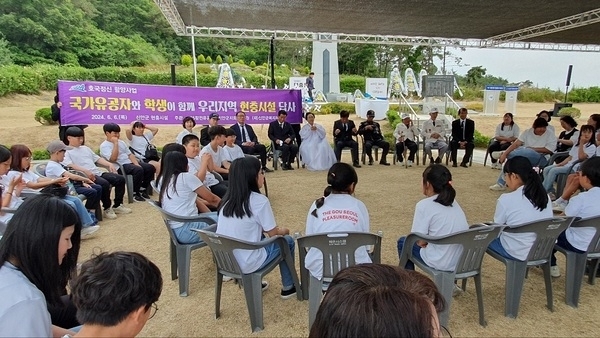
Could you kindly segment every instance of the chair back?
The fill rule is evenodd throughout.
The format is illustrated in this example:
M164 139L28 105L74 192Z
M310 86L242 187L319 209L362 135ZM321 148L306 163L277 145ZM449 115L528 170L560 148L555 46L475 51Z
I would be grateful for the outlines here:
M372 259L373 263L380 263L381 259L381 243L382 237L376 234L360 232L335 232L331 233L315 234L297 238L299 248L315 248L320 250L323 255L323 278L332 278L340 270L347 267L355 265L355 251L360 247L367 245L373 247ZM299 250L301 268L303 268L307 251L305 250Z
M46 177L46 172L45 174L47 163L48 163L47 161L45 162L37 163L33 165L33 170L38 176L42 177Z
M204 217L200 214L197 216L186 217L182 216L178 216L164 210L157 201L151 200L146 201L153 207L159 211L166 227L168 231L172 242L176 245L183 245L177 239L174 233L169 224L169 221L180 222L200 221L212 226L212 225L216 226L216 222L212 218L208 217Z
M536 236L535 240L529 252L527 259L528 265L538 265L549 259L559 234L568 228L575 219L575 217L554 217L552 218L544 219L524 224L514 228L505 228L504 231L510 233L534 233Z
M596 231L592 238L587 250L588 256L590 255L600 257L600 216L596 217L575 220L571 225L570 228L580 228L587 227L594 228Z

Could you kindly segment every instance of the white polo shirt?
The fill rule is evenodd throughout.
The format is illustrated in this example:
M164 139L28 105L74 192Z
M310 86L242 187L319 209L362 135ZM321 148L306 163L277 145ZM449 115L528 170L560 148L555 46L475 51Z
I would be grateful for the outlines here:
M216 233L232 237L236 239L252 242L260 242L262 238L263 232L268 232L276 227L274 215L268 198L261 194L252 192L249 198L249 208L252 214L252 217L245 216L241 218L223 216L221 208L218 214L217 228ZM234 250L234 255L243 273L251 273L259 269L266 259L267 255L265 248L254 250Z
M45 172L46 177L51 178L60 178L66 170L64 168L60 163L51 160L47 163L46 167Z
M465 214L456 200L451 206L446 206L434 201L439 196L437 195L425 198L416 204L411 233L420 233L432 236L444 236L469 229ZM420 248L420 253L423 260L427 265L436 269L444 271L450 271L454 270L462 252L462 246L457 244L449 245L428 244L425 248Z
M96 162L101 158L96 154L88 147L83 145L66 151L64 160L63 164L67 165L74 164L81 167L91 171L94 175L98 176L102 176L102 171L97 167Z
M494 223L506 225L512 228L517 227L523 224L544 219L553 217L552 203L549 197L547 207L543 210L536 209L523 193L523 185L512 192L503 194L498 198L494 218ZM501 232L500 237L500 241L504 249L513 257L519 260L525 260L535 240L535 233L525 233L517 234Z
M565 210L565 215L570 216L574 216L583 218L587 218L600 216L600 187L592 187L591 189L571 198ZM574 247L582 251L587 251L588 247L595 232L595 228L589 227L585 227L583 228L567 228L565 235L569 243Z
M317 218L311 214L316 207L314 201L308 212L306 223L306 235L321 233L341 232L345 231L362 232L369 232L369 215L366 207L364 203L350 195L346 194L332 194L325 198L324 204L317 211ZM306 256L305 262L305 266L315 278L321 279L323 274L323 255L321 251L315 248L310 248ZM355 260L356 264L367 263L371 263L366 246L362 246L355 251Z

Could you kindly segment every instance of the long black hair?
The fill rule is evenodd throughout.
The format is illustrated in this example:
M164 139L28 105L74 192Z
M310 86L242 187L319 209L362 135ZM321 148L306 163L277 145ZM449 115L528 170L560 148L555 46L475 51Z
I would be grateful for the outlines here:
M358 181L358 177L356 172L353 167L346 163L339 162L332 165L327 174L327 181L328 185L325 189L322 197L318 198L315 202L316 207L311 213L314 217L318 217L317 213L317 209L323 206L326 197L333 193L333 194L350 193L352 184L356 185Z
M514 158L508 159L503 168L503 172L505 173L518 175L523 182L524 186L523 191L524 196L532 203L535 208L541 211L547 207L549 197L543 186L541 179L538 173L534 171L531 162L526 157L520 156L515 156Z
M11 159L11 153L9 149L5 146L4 145L0 145L0 162L5 162Z
M508 112L504 114L504 117L509 116L511 119L510 125L511 129L511 131L514 126L514 117L512 113ZM504 127L504 123L505 122L501 123L501 130L505 130L503 129Z
M579 146L581 138L582 133L585 131L591 132L593 134L592 135L588 143L584 145L586 146L584 147L588 147L593 144L595 145L595 128L591 125L587 125L587 124L581 126L580 133L576 144L573 145L575 146Z
M170 199L168 188L172 182L172 189L173 193L177 194L176 188L177 180L180 174L188 171L188 159L184 154L178 151L170 151L165 156L161 162L161 171L156 180L158 186L160 185L159 203L162 203L165 196Z
M74 209L60 198L45 194L26 199L17 210L8 224L0 245L0 269L6 261L13 263L44 295L47 303L51 305L62 305L60 297L64 293L67 282L75 273L80 246L81 232L81 222ZM74 226L74 231L71 237L72 246L59 265L58 248L59 242L63 229L70 226Z
M175 151L180 152L185 155L186 151L186 150L184 146L180 144L176 143L169 143L165 145L164 144L161 154L160 163L164 163L165 156L170 152ZM157 179L160 176L163 170L163 167L161 166L159 171L157 175Z
M257 180L261 167L260 161L255 156L246 156L234 160L231 165L229 171L229 186L219 206L219 210L223 216L241 218L245 216L251 217L252 215L249 204L249 199L252 192L260 193Z
M450 171L444 166L440 164L432 164L423 171L423 185L429 182L435 193L439 195L434 201L445 206L451 206L453 203L456 196L456 192L452 185L452 176Z

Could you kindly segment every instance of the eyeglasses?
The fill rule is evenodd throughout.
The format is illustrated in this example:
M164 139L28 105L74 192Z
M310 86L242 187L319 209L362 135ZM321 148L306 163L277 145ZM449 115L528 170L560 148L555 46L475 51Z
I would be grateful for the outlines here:
M158 305L157 307L156 303L153 303L151 306L150 312L151 310L151 314L148 319L148 320L153 318L156 314L156 313L158 310Z
M452 338L452 336L448 329L444 326L441 325L440 328L440 332L442 337L447 337Z
M32 160L32 157L23 157L24 160L28 161Z

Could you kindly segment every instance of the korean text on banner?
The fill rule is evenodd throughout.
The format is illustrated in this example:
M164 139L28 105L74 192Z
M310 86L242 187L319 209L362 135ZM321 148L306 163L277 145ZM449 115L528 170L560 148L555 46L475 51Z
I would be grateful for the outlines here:
M279 110L285 110L288 114L287 122L292 123L301 123L302 117L301 90L249 89L235 89L131 84L84 81L80 82L60 80L58 84L59 99L62 104L61 111L61 125L70 125L116 123L125 124L135 121L157 124L180 124L186 116L191 116L200 124L207 124L210 113L218 113L222 124L235 123L237 111L246 112L246 123L255 124L266 124L276 119Z

